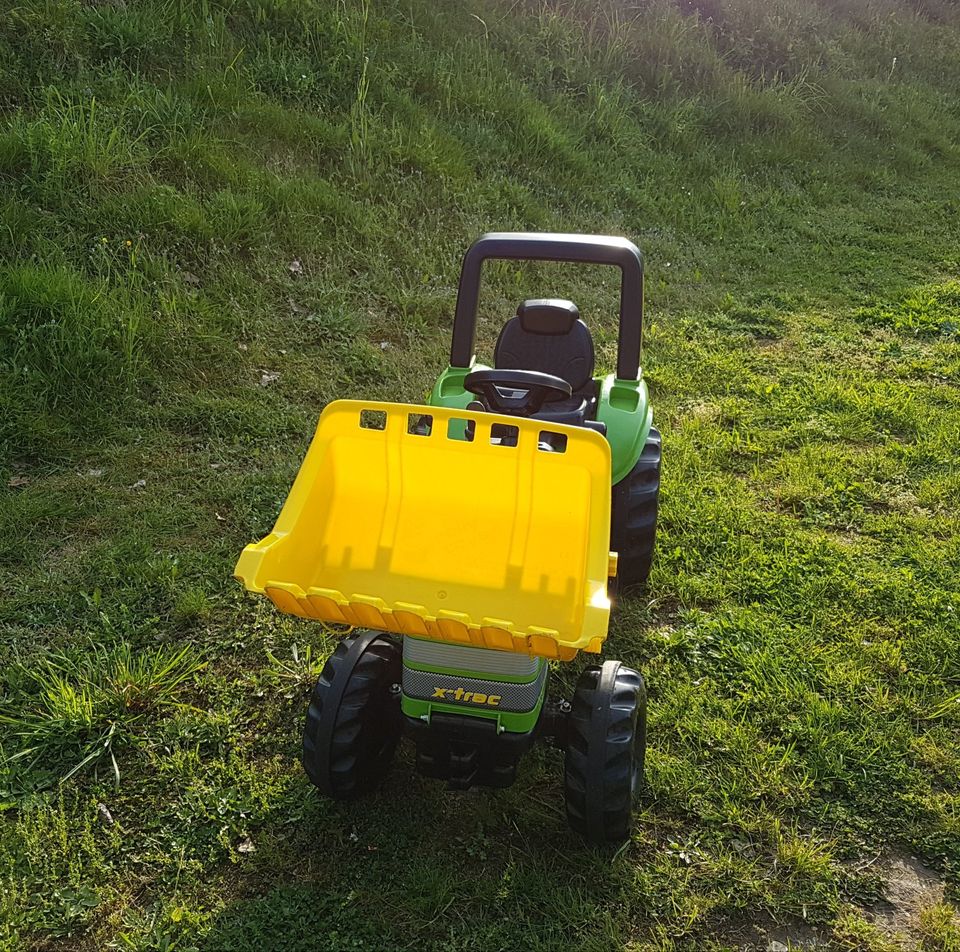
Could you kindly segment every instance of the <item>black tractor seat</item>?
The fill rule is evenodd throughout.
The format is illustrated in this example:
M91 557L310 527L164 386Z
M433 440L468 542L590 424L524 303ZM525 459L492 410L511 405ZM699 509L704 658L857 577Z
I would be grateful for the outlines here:
M576 305L569 301L556 299L536 299L525 301L518 307L516 316L510 319L501 330L494 352L494 366L498 369L532 370L562 378L571 385L571 397L548 401L534 414L534 418L561 424L585 425L586 421L595 419L597 400L596 384L593 378L595 356L591 332L580 318Z

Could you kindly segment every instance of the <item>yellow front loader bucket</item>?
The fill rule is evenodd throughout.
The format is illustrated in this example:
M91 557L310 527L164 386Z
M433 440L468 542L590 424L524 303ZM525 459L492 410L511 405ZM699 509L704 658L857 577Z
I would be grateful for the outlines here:
M243 551L234 574L250 590L267 594L280 610L300 616L452 642L569 660L581 649L598 652L607 634L610 606L606 584L616 565L609 549L611 466L609 444L600 434L587 429L522 418L437 407L362 401L335 401L323 411L312 443L272 533ZM544 443L565 444L563 451L545 450Z

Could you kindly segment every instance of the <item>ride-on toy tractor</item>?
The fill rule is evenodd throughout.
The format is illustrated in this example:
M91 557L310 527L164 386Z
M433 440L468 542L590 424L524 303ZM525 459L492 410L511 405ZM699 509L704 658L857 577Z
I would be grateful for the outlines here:
M645 751L645 688L639 673L613 659L583 670L571 701L547 701L549 661L570 662L580 650L598 654L607 635L612 593L647 578L654 548L661 449L640 369L643 273L640 251L626 239L572 235L486 234L473 244L464 258L455 313L451 358L424 405L338 400L328 405L272 534L245 549L234 573L251 591L265 593L282 612L353 627L326 662L312 695L303 738L303 763L310 780L327 796L345 800L369 792L381 782L402 732L415 740L417 770L459 789L512 784L519 758L539 738L549 738L565 749L565 800L570 826L595 843L627 837ZM473 354L482 263L487 259L538 260L613 265L621 270L620 316L616 373L595 376L593 337L570 300L525 300L500 331L490 367L476 363Z

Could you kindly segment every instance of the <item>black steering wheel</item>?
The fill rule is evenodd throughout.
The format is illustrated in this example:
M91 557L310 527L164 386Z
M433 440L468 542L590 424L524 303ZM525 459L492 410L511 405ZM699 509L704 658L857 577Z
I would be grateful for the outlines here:
M531 416L539 411L544 403L569 398L573 392L570 383L564 379L553 375L529 370L499 369L473 371L464 378L464 388L482 398L490 412L521 416Z

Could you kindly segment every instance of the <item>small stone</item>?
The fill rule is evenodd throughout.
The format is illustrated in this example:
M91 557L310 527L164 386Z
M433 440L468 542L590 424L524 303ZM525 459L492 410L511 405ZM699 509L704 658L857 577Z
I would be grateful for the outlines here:
M100 802L97 806L98 816L101 823L105 826L112 826L115 822L109 809L104 803Z
M130 488L136 490L140 490L145 488L147 484L145 479L140 479L133 483Z
M259 386L264 387L268 387L277 381L280 377L280 372L266 371L261 374Z
M303 267L300 259L295 259L288 264L288 269L291 274L297 276L303 274Z

